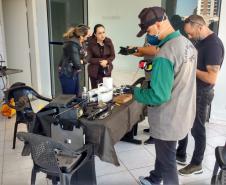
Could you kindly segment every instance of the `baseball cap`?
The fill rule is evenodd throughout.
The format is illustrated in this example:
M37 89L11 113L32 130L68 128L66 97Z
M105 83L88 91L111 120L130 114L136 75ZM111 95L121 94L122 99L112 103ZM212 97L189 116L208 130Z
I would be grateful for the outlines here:
M155 6L157 7L153 7L145 8L143 9L138 16L139 20L140 18L140 23L139 25L141 29L137 35L137 37L141 37L147 31L148 27L154 24L158 21L161 21L166 19L167 17L165 13L165 10L161 7L159 7Z

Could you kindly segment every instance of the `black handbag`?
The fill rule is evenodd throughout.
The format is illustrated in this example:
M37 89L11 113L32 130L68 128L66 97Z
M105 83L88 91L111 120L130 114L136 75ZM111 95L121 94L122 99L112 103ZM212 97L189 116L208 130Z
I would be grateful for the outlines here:
M74 66L72 62L66 59L64 59L62 63L60 73L65 75L65 76L69 78L73 77L75 70L74 71Z

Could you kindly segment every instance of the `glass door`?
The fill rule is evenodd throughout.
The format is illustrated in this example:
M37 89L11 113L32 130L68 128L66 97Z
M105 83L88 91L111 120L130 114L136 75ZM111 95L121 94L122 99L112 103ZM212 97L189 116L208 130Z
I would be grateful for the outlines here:
M59 80L58 75L58 64L61 58L62 54L62 44L63 40L62 36L65 31L66 31L68 27L73 26L79 24L86 24L87 22L87 0L47 0L48 14L49 41L50 57L51 79L52 93L53 97L57 96L57 95L61 94L61 89ZM85 70L82 70L83 72L81 80L81 86L85 85Z

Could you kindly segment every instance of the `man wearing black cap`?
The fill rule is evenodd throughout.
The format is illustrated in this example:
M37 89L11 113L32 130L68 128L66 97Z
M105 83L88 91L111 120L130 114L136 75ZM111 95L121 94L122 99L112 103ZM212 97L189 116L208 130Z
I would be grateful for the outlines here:
M142 185L160 184L162 180L164 184L176 185L179 184L176 163L176 145L177 141L185 137L191 128L195 117L196 97L196 77L197 51L189 40L182 36L179 31L175 31L171 25L167 17L163 8L159 7L152 7L148 8L144 8L139 15L141 31L136 36L141 37L146 32L149 44L154 45L160 49L153 59L153 63L150 80L150 84L149 88L136 87L132 89L135 99L139 102L148 105L148 119L150 123L151 136L155 139L155 148L156 152L155 169L151 171L149 177L140 177L139 180Z

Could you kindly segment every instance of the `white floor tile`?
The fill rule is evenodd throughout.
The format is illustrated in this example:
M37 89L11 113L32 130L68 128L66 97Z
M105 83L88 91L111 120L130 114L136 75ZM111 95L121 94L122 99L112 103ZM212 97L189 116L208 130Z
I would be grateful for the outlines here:
M212 172L214 168L215 162L216 161L215 154L211 154L213 155L207 155L204 157L203 166L204 166Z
M215 148L207 144L206 146L205 155L204 153L205 157L207 155L214 155L215 153Z
M208 125L208 130L210 127L210 129L215 131L219 133L219 135L223 135L226 136L226 123L219 124L217 123L212 123Z
M31 169L33 165L33 163L30 156L21 156L21 154L15 152L14 154L10 154L4 155L3 168L3 174L6 173L12 172L19 171L26 169Z
M14 172L11 172L3 174L3 178L2 183L4 185L30 185L31 174L31 170L30 169L28 170L22 170ZM45 174L41 173L38 173L37 175L36 184L39 185L47 185L47 181L45 177Z
M4 152L5 155L10 155L8 154L14 155L18 153L21 154L24 144L24 142L21 142L21 141L17 139L16 142L16 144L15 149L12 149L13 144L13 140L7 140L5 141Z
M211 146L215 148L215 147L220 146L224 146L226 141L226 136L219 136L215 137L207 138L207 143Z
M208 129L206 129L206 134L207 138L219 136L221 135L218 131L213 128L215 126L213 125ZM226 133L226 130L225 131Z
M0 134L2 130L5 130L5 116L4 118L1 114L0 117Z
M10 130L8 129L12 130L15 124L16 116L15 116L10 119L6 118L5 121L5 129L8 130Z
M148 145L144 145L144 148L155 157L156 155L155 149L155 145L154 144L150 144Z
M5 135L5 131L4 130L0 130L0 142L3 143L4 143Z
M5 134L5 141L12 141L13 139L14 128L12 129L6 129ZM18 132L27 132L27 130L26 125L21 123L21 124L18 125L17 133Z
M126 142L125 142L119 141L121 142L117 142L115 145L115 149L117 153L128 151L135 150L143 149L143 145L138 145Z
M154 166L150 166L142 168L131 170L130 169L130 173L134 176L137 181L139 180L137 179L141 176L145 176L143 177L149 176L149 172L154 169Z
M4 152L4 141L0 141L0 156L3 156Z
M190 182L182 184L185 185L210 185L211 179L212 178L208 178L206 179L201 180L199 181L200 180L197 181L191 182L189 183Z
M117 167L111 164L103 162L96 158L96 172L98 185L138 185L137 180L138 176L145 176L149 175L149 171L153 169L155 158L155 152L154 145L139 145L123 142L118 142L115 147L121 164L121 166ZM30 156L22 158L21 153L24 143L17 140L16 149L12 151L12 144L13 132L15 121L15 117L8 119L0 116L0 185L30 185L30 180L31 170L33 165ZM226 124L219 123L207 124L207 145L205 153L204 162L203 160L204 173L199 175L193 175L189 177L183 177L179 176L180 183L184 185L201 185L210 184L210 180L215 160L215 156L214 151L216 146L225 144L226 140ZM149 126L146 118L138 127L138 136L135 137L144 141L150 136L143 133L143 129ZM189 134L189 142L187 150L188 154L188 162L190 161L194 148L194 142L193 137ZM46 185L47 181L44 174L39 173L37 177L36 185ZM26 126L20 123L18 131L26 131ZM40 106L38 102L35 106ZM178 165L178 169L183 167Z
M0 155L0 185L2 185L2 178L3 168L2 170L3 166L3 157L4 156ZM0 149L0 151L1 151L1 150Z
M96 176L101 176L109 174L118 173L123 171L127 171L127 170L124 165L120 162L120 166L116 166L112 164L101 161L98 157L95 157L95 164L96 172Z
M145 167L153 165L155 161L155 157L149 153L149 152L144 149L139 149L141 150L135 150L119 153L118 156L119 158L126 167L127 169L131 170L133 169Z
M100 185L138 185L138 184L131 174L128 172L120 172L122 173L113 174L109 175L101 176L97 178L97 184Z

